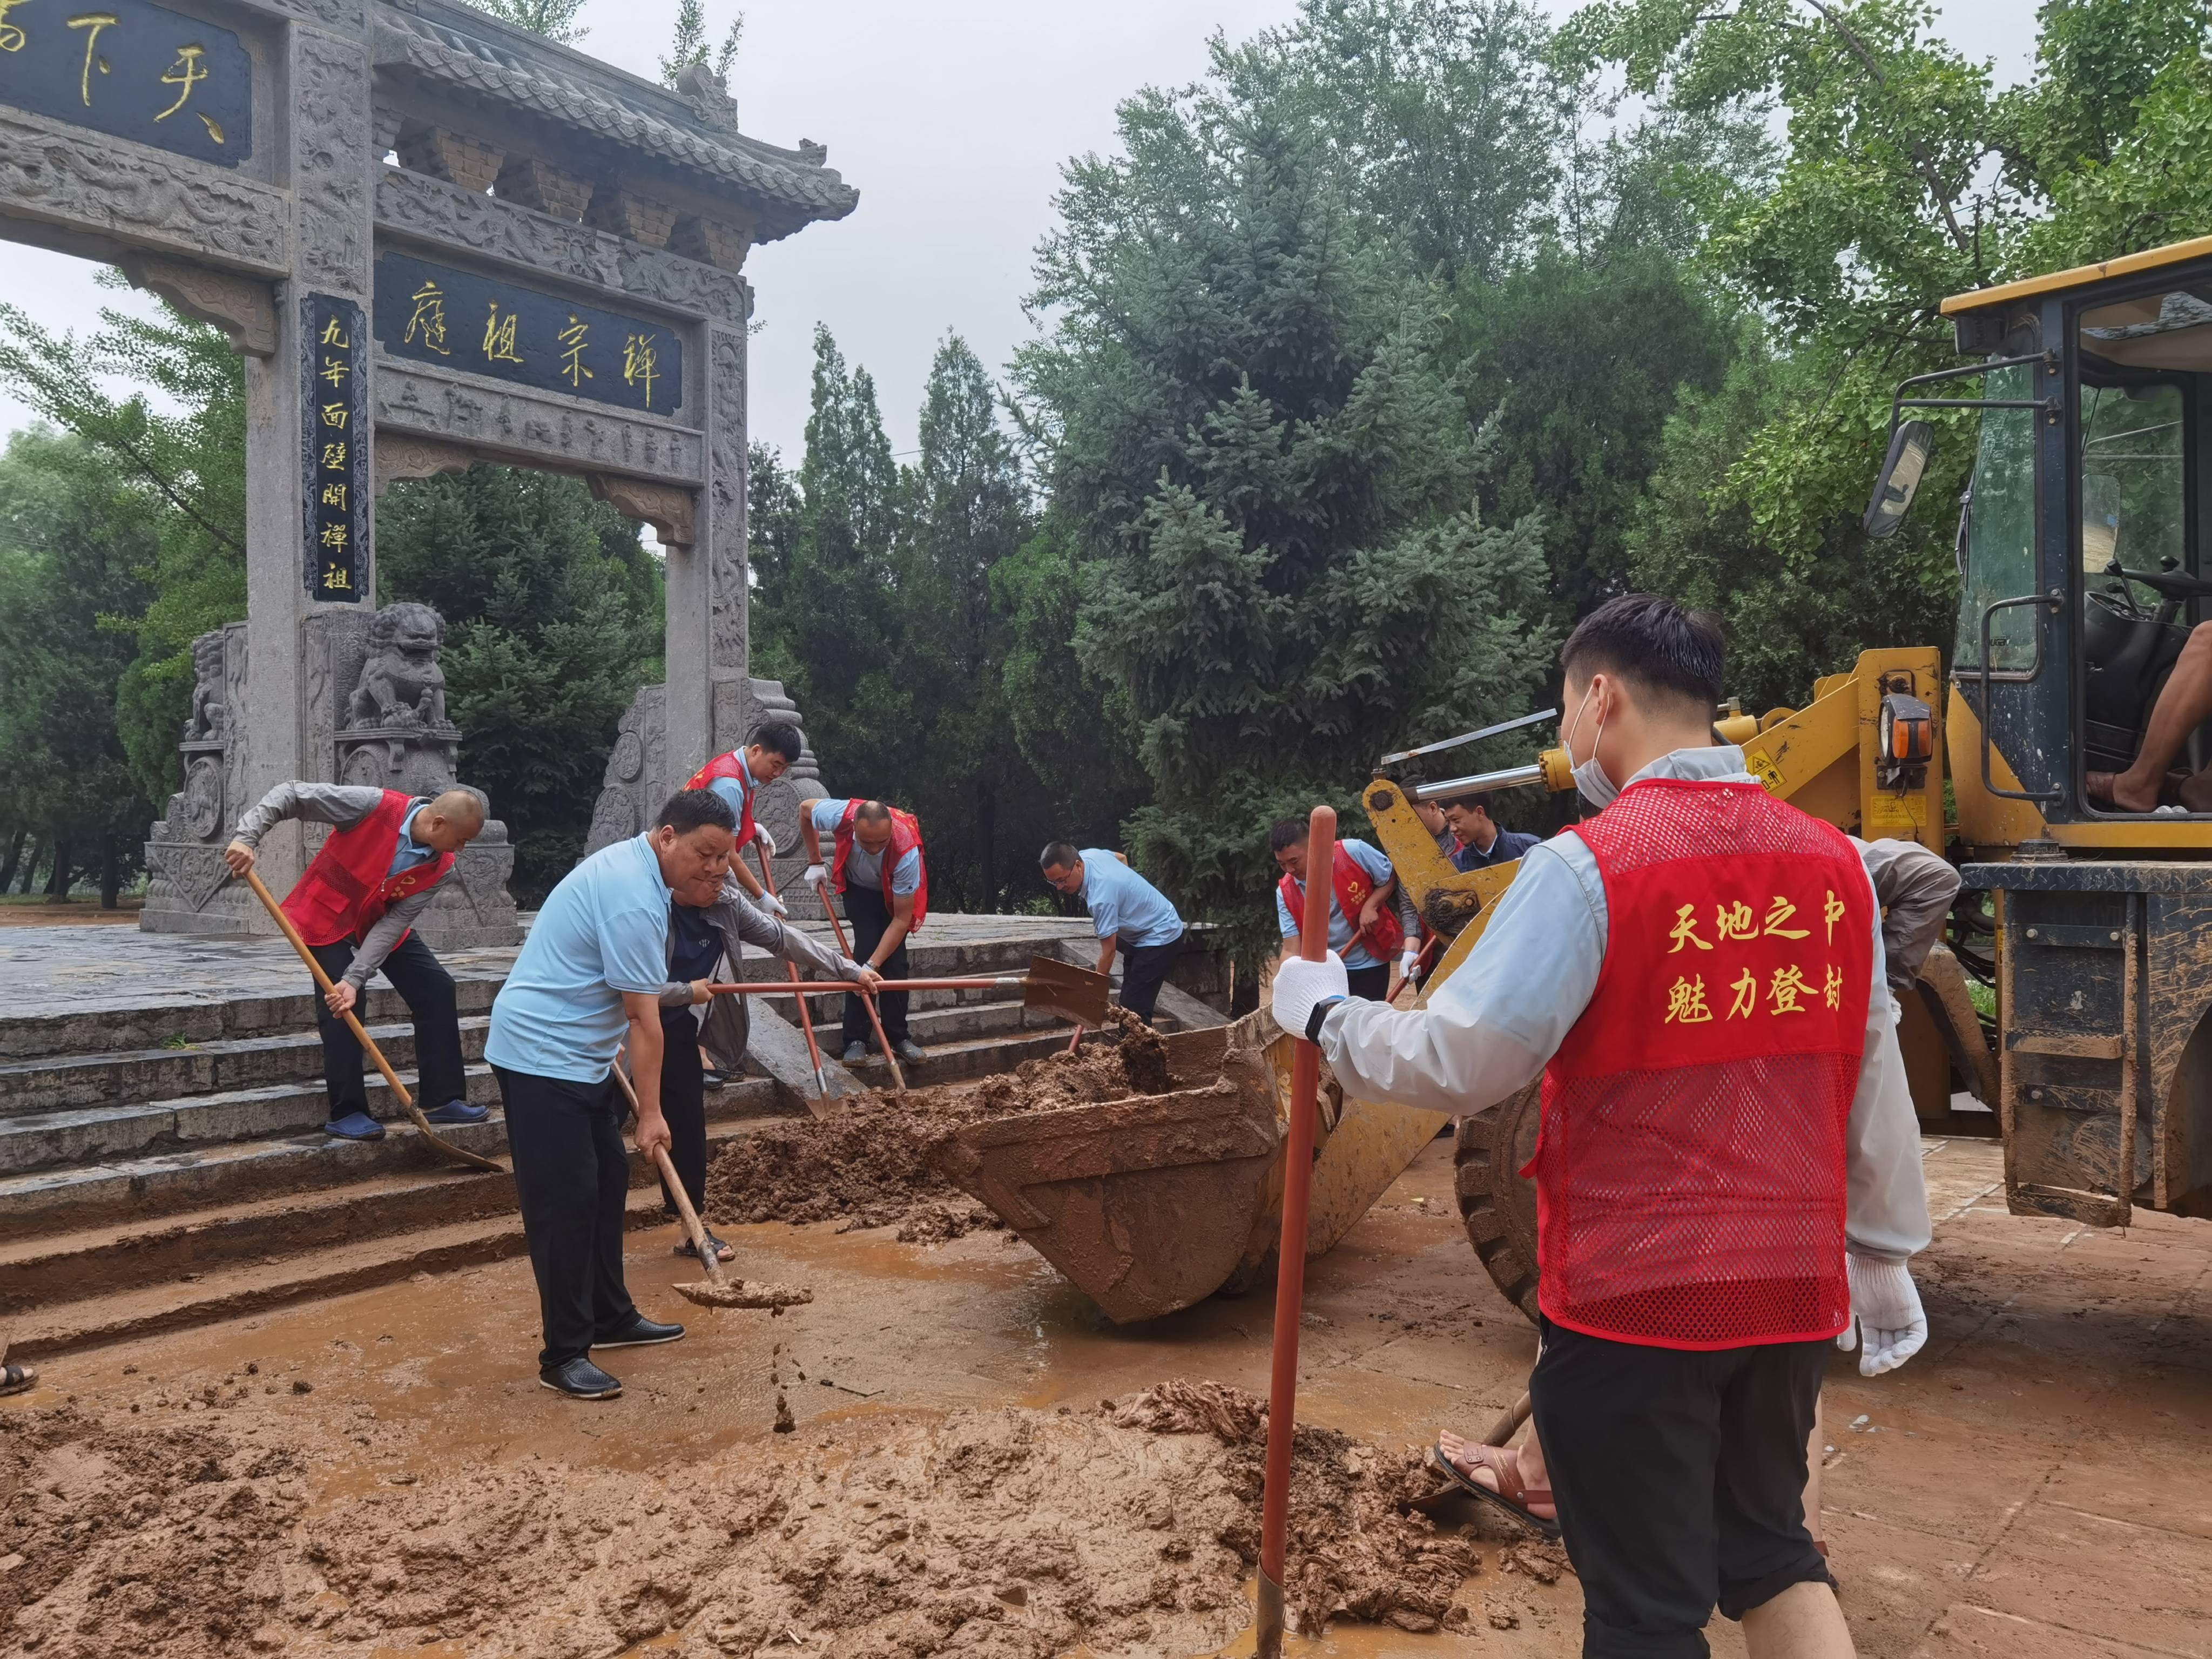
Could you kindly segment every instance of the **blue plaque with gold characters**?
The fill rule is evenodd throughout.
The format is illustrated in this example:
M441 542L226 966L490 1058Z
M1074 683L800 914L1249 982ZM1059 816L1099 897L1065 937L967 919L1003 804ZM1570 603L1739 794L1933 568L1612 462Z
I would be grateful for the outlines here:
M655 415L672 415L682 405L683 342L670 327L580 304L510 283L388 252L375 261L374 310L377 340L386 354Z
M368 344L362 307L351 301L312 293L302 299L302 457L305 578L309 598L322 602L360 603L368 578L364 537L368 514L367 355Z
M252 62L235 33L142 0L0 0L0 103L216 165L234 167L252 154Z

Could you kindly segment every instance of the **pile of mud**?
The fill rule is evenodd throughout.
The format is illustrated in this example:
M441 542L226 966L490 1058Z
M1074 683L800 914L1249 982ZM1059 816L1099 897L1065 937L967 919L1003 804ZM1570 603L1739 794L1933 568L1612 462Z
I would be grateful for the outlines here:
M1176 1382L1085 1411L1007 1409L870 1415L659 1473L524 1461L447 1469L312 1506L301 1462L259 1444L276 1420L246 1409L143 1432L117 1432L69 1408L25 1414L0 1449L0 1499L15 1565L0 1575L0 1626L12 1650L56 1659L152 1655L185 1659L288 1650L351 1656L445 1642L463 1651L564 1659L662 1638L673 1654L740 1656L797 1650L889 1659L954 1650L985 1659L1042 1659L1084 1645L1100 1654L1197 1652L1225 1644L1249 1619L1244 1589L1257 1558L1265 1420L1261 1402L1221 1385ZM1385 1454L1336 1433L1302 1430L1297 1437L1288 1593L1298 1629L1349 1616L1423 1631L1469 1622L1458 1594L1480 1556L1413 1508L1427 1490L1415 1452Z
M705 1215L732 1223L844 1221L849 1229L896 1226L900 1242L932 1243L1004 1224L988 1208L975 1202L933 1167L934 1148L953 1131L976 1122L1164 1091L1175 1087L1161 1036L1123 1011L1114 1011L1122 1028L1119 1042L1093 1042L1073 1054L1054 1054L972 1085L944 1085L898 1095L872 1091L840 1100L836 1116L800 1121L735 1138L708 1170Z

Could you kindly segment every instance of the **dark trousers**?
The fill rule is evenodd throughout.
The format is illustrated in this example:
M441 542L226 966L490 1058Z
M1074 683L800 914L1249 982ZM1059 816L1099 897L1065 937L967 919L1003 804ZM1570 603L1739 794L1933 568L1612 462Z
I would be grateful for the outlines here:
M1387 963L1376 963L1366 967L1347 970L1348 994L1352 998L1382 1002L1385 1000L1389 985L1389 969Z
M662 1008L661 1016L664 1050L660 1077L660 1106L672 1133L670 1157L695 1211L703 1214L707 1155L703 1073L698 1024L689 1007ZM665 1209L672 1217L679 1213L664 1177L661 1182Z
M404 1000L412 1015L418 1078L416 1099L426 1112L465 1098L466 1083L453 981L419 936L411 933L386 958L380 970ZM366 1109L363 1052L343 1019L331 1013L318 988L315 1003L331 1120ZM311 949L313 955L335 982L354 960L356 944L351 939ZM357 1001L355 1012L366 1024L366 1009Z
M544 1346L539 1358L542 1370L586 1354L597 1339L620 1332L637 1316L623 1279L623 1240L629 1167L621 1126L628 1108L611 1078L590 1085L493 1067L502 1098L520 1206L540 1299Z
M1124 969L1120 1000L1122 1006L1149 1024L1152 1019L1160 989L1169 977L1185 945L1186 934L1178 934L1174 939L1158 945L1130 947L1121 953Z
M1735 1620L1800 1582L1832 1583L1806 1528L1802 1505L1808 1445L1830 1342L1814 1340L1694 1352L1613 1341L1566 1329L1547 1321L1529 1390L1567 1551L1583 1584L1585 1659L1705 1659L1710 1650L1702 1632L1714 1607Z
M843 896L846 916L852 928L854 957L865 965L890 924L890 911L881 892L849 880ZM882 992L876 999L886 1042L896 1044L908 1037L908 992ZM843 1043L867 1042L872 1036L866 1008L859 995L846 995L842 1036ZM908 945L902 938L898 948L884 962L880 970L885 978L904 978L909 975Z

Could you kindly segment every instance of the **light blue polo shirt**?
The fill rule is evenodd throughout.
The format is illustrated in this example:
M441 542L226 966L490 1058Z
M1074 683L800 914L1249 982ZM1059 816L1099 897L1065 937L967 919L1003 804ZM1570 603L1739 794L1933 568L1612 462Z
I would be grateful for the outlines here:
M723 776L710 780L707 787L724 799L742 824L746 809L746 801L758 786L744 758L744 750L740 748L735 751L736 763L744 777L742 785L737 778Z
M1085 848L1079 852L1085 874L1081 893L1099 938L1118 937L1123 946L1133 949L1167 945L1182 934L1185 924L1170 901L1161 892L1108 848Z
M882 854L870 854L855 837L848 857L846 873L848 882L882 891ZM920 887L922 863L921 848L911 849L897 863L892 873L891 892L896 895L914 894ZM811 818L816 831L835 833L849 803L846 799L817 801ZM827 861L834 863L834 853Z
M621 993L659 994L666 980L666 941L672 898L647 837L643 834L604 848L574 868L547 897L493 1006L485 1054L488 1061L512 1071L587 1084L604 1082L628 1028Z
M1328 943L1330 950L1340 954L1347 970L1376 966L1377 960L1362 946L1352 944L1352 923L1344 916L1337 902L1332 881L1329 887L1330 901ZM1394 871L1386 854L1357 838L1346 838L1337 842L1379 885L1392 878ZM1279 932L1284 938L1297 938L1300 928L1300 920L1292 916L1281 895L1279 876L1276 893Z

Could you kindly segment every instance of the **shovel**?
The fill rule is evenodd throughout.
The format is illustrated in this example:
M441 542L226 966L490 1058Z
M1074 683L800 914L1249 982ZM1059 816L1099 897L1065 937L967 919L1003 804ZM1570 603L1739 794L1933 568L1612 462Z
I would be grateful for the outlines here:
M812 1302L812 1291L728 1278L665 1147L656 1146L653 1155L662 1181L673 1200L707 1276L705 1281L679 1282L673 1287L687 1299L702 1306L775 1310ZM635 1115L640 1104L632 1084L622 1068L619 1054L611 1073Z
M1291 1093L1283 1163L1285 1182L1278 1266L1255 1622L1255 1659L1280 1659L1285 1630L1285 1560L1294 1432L1295 1399L1320 1054L1316 1045L1300 1036L1295 1036ZM1300 939L1303 959L1318 963L1326 953L1330 890L1318 880L1308 881ZM1329 869L1335 844L1335 812L1325 805L1311 809L1307 856L1309 872Z
M1111 986L1110 976L1039 955L1032 957L1029 973L986 977L929 978L882 981L878 988L885 991L945 989L1020 989L1024 1007L1047 1012L1083 1025L1097 1026L1106 1024ZM813 995L841 991L866 994L855 981L807 981L797 987L773 981L709 984L712 994L760 995Z
M380 1071L391 1091L427 1141L439 1151L466 1166L495 1173L506 1172L497 1161L456 1146L438 1135L352 1010L342 1016L353 1036ZM315 981L325 997L333 990L333 983L256 872L249 867L244 878L312 973Z

